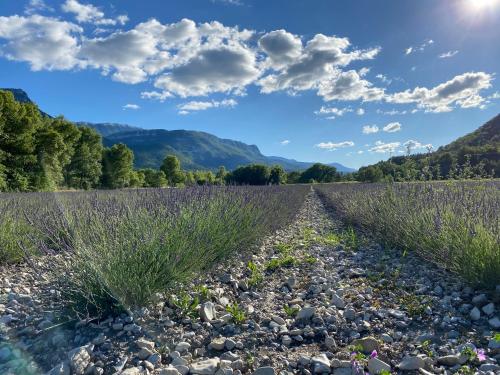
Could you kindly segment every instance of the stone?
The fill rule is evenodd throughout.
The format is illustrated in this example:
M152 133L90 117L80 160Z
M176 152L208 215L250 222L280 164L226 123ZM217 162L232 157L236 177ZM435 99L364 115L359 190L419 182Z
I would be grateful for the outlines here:
M206 375L214 375L217 370L218 366L220 362L220 359L216 357L191 364L189 368L191 373L193 374Z
M471 310L470 315L471 320L476 321L480 319L481 314L480 310L476 307L475 307Z
M210 343L210 347L214 350L220 351L224 350L225 346L225 338L214 338Z
M496 372L500 370L500 365L495 364L491 363L484 363L486 364L482 364L479 368L480 371L485 372L487 372L498 373Z
M407 371L411 371L420 369L425 367L425 362L421 357L409 356L405 356L399 364L398 367L400 370Z
M225 342L225 348L230 351L234 349L235 348L237 344L234 340L230 339L227 339Z
M11 354L11 350L7 347L2 347L0 350L0 363L5 362L10 358Z
M344 311L344 318L349 321L351 321L355 320L356 316L356 313L354 309L350 308L349 308Z
M489 340L488 344L488 348L491 349L495 350L500 349L500 341L498 341L493 338Z
M70 375L70 367L68 363L67 362L63 362L57 365L49 371L46 375Z
M183 353L187 352L190 348L191 346L189 343L185 342L179 342L175 347L175 351L180 352L178 353Z
M495 307L493 303L490 303L482 307L482 311L488 316L493 314L495 310Z
M349 367L349 368L340 367L335 369L334 368L333 374L336 375L350 375L354 374L353 370Z
M142 360L145 360L153 354L155 353L151 350L146 348L143 348L138 352L137 357Z
M380 344L378 340L373 337L365 337L365 338L354 340L352 344L355 346L361 346L363 353L368 354L372 353L375 350L379 350Z
M329 373L330 371L330 361L326 355L327 354L320 354L311 358L311 362L314 373Z
M134 367L126 369L121 372L121 375L141 375L142 371L138 368L137 367Z
M68 353L68 357L71 369L73 374L78 375L83 375L87 366L89 365L91 357L88 349L85 345L72 350Z
M181 375L186 375L188 374L190 370L188 366L184 365L177 365L173 367L181 373Z
M254 375L275 375L275 369L272 367L267 366L265 367L261 367L254 371L253 374Z
M380 337L384 343L393 343L394 339L389 335L384 333Z
M123 323L114 323L112 326L112 328L113 330L118 331L123 330L124 326Z
M327 348L331 351L337 347L337 346L336 342L334 338L330 336L326 336L325 339L324 343Z
M295 277L291 277L286 280L285 284L291 291L296 286L297 282L297 281Z
M475 305L480 307L486 304L488 300L485 294L481 294L474 296L472 299L472 303Z
M292 338L291 337L287 335L283 335L281 340L282 344L282 345L287 346L291 345L292 341Z
M496 317L489 319L488 322L491 327L495 329L500 329L500 319L497 317Z
M202 304L200 311L200 316L203 321L208 322L212 321L217 318L216 314L215 305L211 302L206 302Z
M282 326L285 325L286 325L286 323L284 319L280 317L275 315L276 316L272 316L272 320L278 324Z
M344 309L345 308L345 304L344 300L337 295L338 294L334 294L332 295L331 304L340 309Z
M316 311L317 310L313 307L304 307L297 313L296 320L310 320L314 315Z
M388 364L377 358L370 358L368 362L368 366L369 372L372 375L379 374L384 371L386 372L390 372L391 368L392 367Z
M461 360L460 360L459 356L455 355L445 355L447 356L442 356L437 359L438 364L450 367L455 365L460 364Z
M135 342L137 346L141 349L145 348L151 351L153 351L155 346L154 342L146 340L142 338L140 339L139 339Z
M182 374L174 367L170 367L170 366L168 367L163 369L157 374L160 375L178 375Z
M161 355L157 353L155 353L148 357L147 361L148 361L156 367L157 366L161 363Z

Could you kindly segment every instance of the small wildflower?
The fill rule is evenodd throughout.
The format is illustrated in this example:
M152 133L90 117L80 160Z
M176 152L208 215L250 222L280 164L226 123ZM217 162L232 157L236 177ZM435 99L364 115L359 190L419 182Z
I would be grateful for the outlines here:
M378 356L377 350L373 350L371 354L370 353L370 358L377 358Z
M484 349L476 349L476 352L475 350L477 357L477 359L481 362L486 360L486 357Z

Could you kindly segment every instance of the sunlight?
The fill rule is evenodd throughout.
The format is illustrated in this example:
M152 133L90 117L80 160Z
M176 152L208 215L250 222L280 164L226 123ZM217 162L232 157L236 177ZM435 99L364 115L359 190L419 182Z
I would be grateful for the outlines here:
M474 12L482 12L486 11L491 10L496 7L499 3L499 0L465 0L466 5L469 11Z

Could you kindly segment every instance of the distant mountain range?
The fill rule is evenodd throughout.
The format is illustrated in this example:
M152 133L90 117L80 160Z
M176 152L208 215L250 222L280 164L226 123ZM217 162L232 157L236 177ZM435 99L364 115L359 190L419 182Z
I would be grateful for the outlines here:
M158 168L167 154L175 154L180 160L183 168L187 170L204 169L214 170L223 165L230 170L246 164L257 163L269 165L280 164L287 171L308 169L313 163L309 162L303 162L276 156L264 156L256 146L233 140L220 138L206 132L184 130L144 129L125 124L76 122L80 126L87 126L93 128L102 135L104 145L109 146L118 143L124 143L134 152L136 168L143 168L147 167ZM21 102L32 102L26 92L20 89L4 89L12 92L17 100ZM339 172L346 173L356 171L337 163L331 163Z

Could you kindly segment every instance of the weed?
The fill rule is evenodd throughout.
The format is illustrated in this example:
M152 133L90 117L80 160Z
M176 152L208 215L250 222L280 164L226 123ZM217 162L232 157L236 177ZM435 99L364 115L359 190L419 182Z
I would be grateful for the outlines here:
M275 249L282 255L288 255L292 252L293 248L293 245L284 243L280 243L275 245Z
M250 287L254 287L262 283L264 278L262 272L258 266L258 265L253 262L249 261L247 267L250 272L250 277L248 280L248 284Z
M283 257L272 259L266 263L266 269L269 270L273 271L279 268L286 267L290 267L295 265L298 264L298 259L293 256L289 255Z
M341 235L342 241L345 245L347 249L354 251L358 250L359 246L359 241L355 231L353 227L349 226L346 230L343 231Z
M338 234L334 233L329 233L319 238L319 242L322 244L329 246L336 246L340 244L341 240L341 239Z
M430 346L431 342L428 340L426 340L422 342L421 347L424 353L430 358L432 358L434 355L434 353L431 347Z
M288 316L292 318L293 317L297 314L299 310L298 308L294 308L287 305L284 305L283 308L285 312L287 315Z
M314 264L319 260L316 257L309 255L305 257L304 261L309 264Z
M246 315L243 309L242 309L236 302L227 306L226 307L226 311L230 314L231 314L232 318L235 323L240 324L244 323L246 319Z
M177 296L173 296L171 303L178 309L181 316L187 316L193 318L198 317L198 312L197 308L200 302L199 298L198 296L192 297L186 292L182 292Z
M428 305L425 300L424 296L419 296L412 294L407 294L400 298L400 303L403 308L407 311L410 317L418 317L423 316Z
M205 285L202 285L195 287L195 292L198 294L201 301L209 301L212 299L213 295L212 291Z

